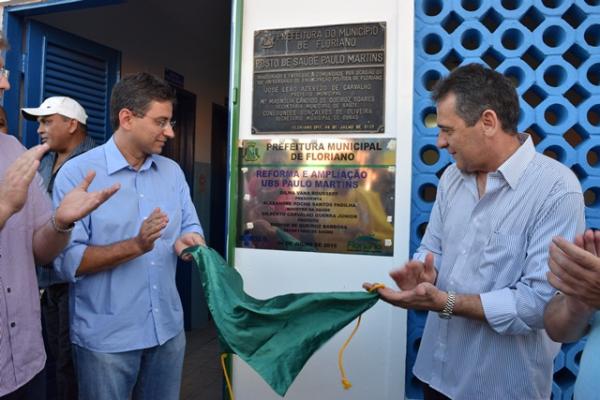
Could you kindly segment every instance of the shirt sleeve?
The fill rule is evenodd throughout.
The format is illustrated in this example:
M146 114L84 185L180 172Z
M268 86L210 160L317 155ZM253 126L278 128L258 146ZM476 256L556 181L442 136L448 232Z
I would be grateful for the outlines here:
M85 277L76 277L76 272L81 262L85 250L90 239L90 217L89 215L76 222L70 237L70 241L63 251L54 261L54 269L60 279L70 282L74 282ZM83 178L83 176L77 179L76 172L69 168L66 164L58 173L55 179L53 193L53 202L55 207L58 207L64 196L72 190Z
M178 176L180 194L182 215L181 234L190 233L197 233L204 236L204 233L197 214L196 209L192 201L190 190L183 173L179 167L178 170Z
M581 193L563 193L561 197L550 196L542 209L534 227L528 236L525 263L522 276L514 287L506 288L480 294L481 301L487 321L493 330L500 334L526 334L535 329L543 329L543 313L546 303L554 296L555 290L547 280L549 246L553 237L560 236L572 241L576 235L582 233L585 228L583 197Z

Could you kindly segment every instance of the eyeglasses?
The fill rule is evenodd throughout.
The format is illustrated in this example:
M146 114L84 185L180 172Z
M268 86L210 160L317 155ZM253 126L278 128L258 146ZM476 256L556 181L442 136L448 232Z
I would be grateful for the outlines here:
M173 129L176 125L176 121L174 120L170 120L162 118L156 118L158 119L153 119L154 123L159 127L164 130L165 129L169 126Z
M172 129L176 126L176 121L174 120L170 120L166 118L154 118L148 117L153 120L157 127L158 127L162 130L166 129L169 125ZM136 113L133 113L134 116L138 118L145 118L149 116L147 115L140 115Z
M9 79L10 71L8 69L4 68L0 68L0 77L5 77L3 78Z

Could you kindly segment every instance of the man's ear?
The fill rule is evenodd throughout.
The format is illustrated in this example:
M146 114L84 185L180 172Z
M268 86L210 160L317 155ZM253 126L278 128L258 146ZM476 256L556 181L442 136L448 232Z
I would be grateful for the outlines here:
M500 126L500 123L497 115L495 111L490 109L485 109L481 115L480 120L481 125L483 129L484 134L487 136L492 136L496 133Z
M69 122L68 130L70 134L74 134L77 130L78 124L78 120L74 119L70 119Z
M127 109L128 108L124 108L120 110L118 115L119 119L119 127L123 128L127 130L131 129L132 120L134 117L134 115L131 110Z

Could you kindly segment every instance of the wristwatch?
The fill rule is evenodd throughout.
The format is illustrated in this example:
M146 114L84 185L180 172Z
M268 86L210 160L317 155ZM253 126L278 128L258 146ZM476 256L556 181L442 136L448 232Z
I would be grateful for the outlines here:
M443 319L451 319L453 312L454 307L456 300L456 296L455 292L451 291L448 291L448 297L445 305L441 312L438 313L438 316Z

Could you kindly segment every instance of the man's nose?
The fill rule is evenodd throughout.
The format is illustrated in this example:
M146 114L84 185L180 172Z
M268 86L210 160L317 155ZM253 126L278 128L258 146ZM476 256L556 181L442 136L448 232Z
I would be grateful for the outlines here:
M3 75L0 75L0 90L9 90L11 86L7 77Z
M440 130L438 135L436 144L438 148L446 148L448 145L447 138L446 134L442 131Z
M175 133L173 127L170 125L172 124L167 124L167 125L164 130L163 133L167 138L172 139L175 137Z

